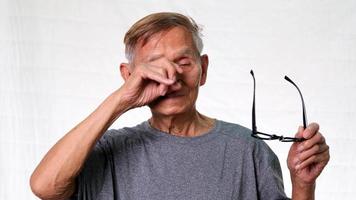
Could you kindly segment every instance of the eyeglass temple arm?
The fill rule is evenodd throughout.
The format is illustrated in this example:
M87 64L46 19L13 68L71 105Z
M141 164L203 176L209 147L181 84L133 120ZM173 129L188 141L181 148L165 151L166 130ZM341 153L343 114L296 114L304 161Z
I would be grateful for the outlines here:
M306 110L304 101L303 96L300 90L296 84L287 76L284 77L285 79L286 80L292 84L296 87L300 95L302 103L303 117L303 126L305 130L307 126L307 121Z
M255 97L256 83L253 70L251 70L250 73L252 75L254 83L253 94L253 99L252 114L252 129L253 133L256 133L257 131L256 123L255 108Z

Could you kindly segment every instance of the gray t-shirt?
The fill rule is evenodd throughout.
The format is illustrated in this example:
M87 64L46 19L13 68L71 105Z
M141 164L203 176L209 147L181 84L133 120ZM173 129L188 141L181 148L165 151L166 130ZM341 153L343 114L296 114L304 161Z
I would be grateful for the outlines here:
M277 157L265 143L250 136L251 131L239 125L216 120L215 126L208 132L198 137L181 137L168 134L155 129L146 121L134 127L107 131L99 141L86 161L83 169L77 179L77 190L72 199L134 200L206 200L267 199L265 200L288 199L284 192L282 176L279 162Z

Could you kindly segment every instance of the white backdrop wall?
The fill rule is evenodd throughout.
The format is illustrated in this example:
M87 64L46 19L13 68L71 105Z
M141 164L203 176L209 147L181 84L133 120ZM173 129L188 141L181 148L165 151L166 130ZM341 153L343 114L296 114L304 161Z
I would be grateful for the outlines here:
M297 91L282 78L286 73L298 83L304 94L309 121L318 121L331 149L331 161L319 179L316 192L318 199L354 199L356 174L356 138L353 129L356 123L356 80L356 0L331 0L221 1L206 0L202 1L155 1L73 0L69 1L41 0L0 0L0 199L36 199L30 190L28 181L31 173L44 155L55 142L96 108L108 95L122 84L118 66L124 59L123 37L128 28L137 20L150 13L160 11L176 11L193 17L203 28L205 46L204 51L211 57L207 84L203 86L197 104L200 111L210 116L251 127L252 81L248 70L254 68L257 80L257 122L260 130L292 136L301 122L301 105ZM146 107L128 112L114 124L112 128L134 125L149 118L149 111ZM286 191L290 195L291 187L286 161L289 145L276 142L268 142L279 157L283 168Z

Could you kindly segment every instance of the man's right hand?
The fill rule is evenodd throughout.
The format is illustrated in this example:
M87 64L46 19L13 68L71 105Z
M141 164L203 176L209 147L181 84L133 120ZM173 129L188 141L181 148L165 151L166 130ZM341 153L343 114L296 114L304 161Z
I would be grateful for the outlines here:
M171 62L164 58L163 58L154 64L141 64L134 66L127 63L121 63L120 68L121 74L125 81L119 90L120 92L120 97L123 103L127 105L129 109L146 105L158 98L158 97L163 96L169 91L178 89L181 87L181 83L176 81L177 79L177 73L181 74L183 71L179 66Z

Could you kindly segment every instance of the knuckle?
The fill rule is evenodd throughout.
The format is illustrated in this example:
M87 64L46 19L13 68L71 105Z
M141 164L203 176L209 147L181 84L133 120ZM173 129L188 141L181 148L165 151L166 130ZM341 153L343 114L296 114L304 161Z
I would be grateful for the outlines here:
M174 66L173 65L169 65L168 70L171 74L174 74L175 72L176 71Z
M162 74L166 73L165 72L165 69L161 67L157 68L158 72Z
M316 139L318 142L322 142L323 140L323 136L318 132L315 137L316 137Z
M320 133L321 137L321 143L325 143L325 141L326 141L324 136Z
M306 149L310 148L311 144L311 143L308 139L304 144L304 145Z
M315 146L316 152L320 152L321 150L321 146L319 145L317 145Z
M322 152L327 152L329 150L329 146L327 145L321 145L320 150Z

